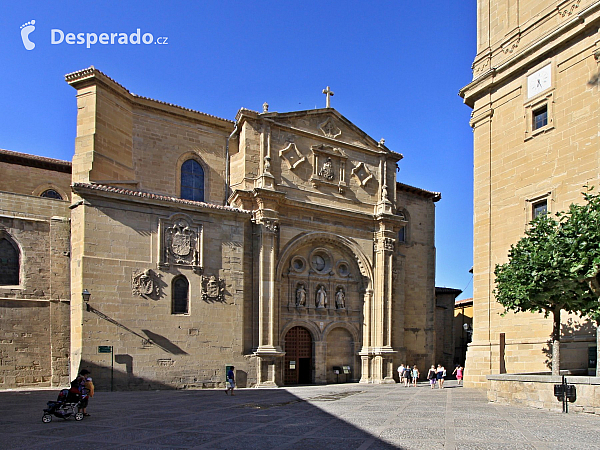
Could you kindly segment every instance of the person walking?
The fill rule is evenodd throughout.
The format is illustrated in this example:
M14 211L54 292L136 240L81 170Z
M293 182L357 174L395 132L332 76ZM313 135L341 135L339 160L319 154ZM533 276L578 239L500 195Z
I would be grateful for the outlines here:
M456 374L457 383L460 387L462 385L463 373L464 369L461 365L457 365L453 372L453 374Z
M444 368L441 364L438 364L436 372L436 376L438 383L438 385L439 389L443 389L444 378L446 374L445 372L446 372Z
M233 396L234 394L235 382L235 378L234 371L235 367L233 366L232 365L227 373L227 382L226 395L229 395L229 391L231 391L231 395Z
M410 387L411 369L409 364L406 364L405 369L403 375L404 386L406 387Z
M403 364L400 364L397 369L398 374L399 378L399 382L400 384L403 383L403 377L405 369L405 368Z
M412 381L413 387L417 387L417 382L420 374L418 369L416 365L414 365L412 371Z
M432 365L428 372L427 377L428 381L429 380L431 387L432 390L433 388L434 390L437 377L437 373L434 365Z

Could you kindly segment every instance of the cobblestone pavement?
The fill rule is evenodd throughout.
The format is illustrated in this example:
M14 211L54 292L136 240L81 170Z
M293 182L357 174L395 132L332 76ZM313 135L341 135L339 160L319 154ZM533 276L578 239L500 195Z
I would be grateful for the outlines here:
M468 449L600 449L600 417L583 414L568 414L488 403L483 392L454 386L452 382L443 390L432 390L425 384L410 389L399 385L369 385L347 384L269 389L239 389L234 397L228 396L221 390L98 392L88 408L91 415L80 422L55 418L49 423L42 423L42 411L48 400L55 400L57 392L48 390L0 392L0 449L105 449L303 449Z

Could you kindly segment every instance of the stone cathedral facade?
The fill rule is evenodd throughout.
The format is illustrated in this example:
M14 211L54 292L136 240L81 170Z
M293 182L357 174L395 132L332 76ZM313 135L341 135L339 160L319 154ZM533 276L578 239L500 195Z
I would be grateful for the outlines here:
M46 181L56 167L69 167L63 162L48 163L32 186L3 188L11 203L3 202L1 236L21 263L15 286L0 285L3 296L0 307L9 312L20 301L24 314L34 300L45 307L36 313L40 324L50 317L60 322L63 352L55 358L40 345L35 381L19 375L19 368L3 366L3 385L56 385L83 367L91 369L100 388L137 389L168 387L217 387L225 381L226 365L234 365L240 386L268 386L345 381L368 383L393 382L396 366L403 362L415 363L423 372L435 353L435 252L434 241L435 205L441 194L396 182L397 165L403 157L367 135L333 108L283 113L241 109L233 121L135 95L93 67L65 76L77 94L77 133L70 177L65 169L54 184ZM32 250L23 239L27 228L6 217L18 210L23 224L29 219L27 201L55 205L61 212L36 216L36 220L50 224L38 233L40 242L54 242L53 225L69 238L60 249L63 290L55 294L34 287L36 280L25 273ZM61 198L38 198L43 187L51 187ZM40 167L47 158L32 157ZM2 172L14 169L2 162ZM49 305L62 314L50 313Z

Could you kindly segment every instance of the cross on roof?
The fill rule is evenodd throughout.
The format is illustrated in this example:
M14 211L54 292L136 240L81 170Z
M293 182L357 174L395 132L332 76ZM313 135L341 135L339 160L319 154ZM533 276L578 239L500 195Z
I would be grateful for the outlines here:
M334 95L334 92L330 90L330 88L328 85L327 88L322 91L326 96L326 108L330 108L330 97Z

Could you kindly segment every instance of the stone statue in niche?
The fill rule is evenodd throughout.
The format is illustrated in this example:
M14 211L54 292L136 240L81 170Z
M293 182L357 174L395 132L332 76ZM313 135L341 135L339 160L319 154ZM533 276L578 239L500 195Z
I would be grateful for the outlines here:
M333 165L331 157L328 157L326 162L324 164L319 173L319 175L329 181L332 181L334 178L334 174Z
M345 307L345 295L344 291L342 287L339 287L336 293L335 298L335 305L336 309L344 309Z
M296 290L296 306L306 306L306 291L304 285L305 284L299 284Z
M224 302L224 298L225 282L223 279L215 277L214 274L210 276L202 276L202 300L209 302Z
M144 297L145 296L159 296L159 289L158 284L155 280L156 276L151 269L147 269L143 271L135 270L132 274L132 294Z
M322 308L327 307L327 293L324 286L320 284L319 288L316 293L315 306L318 308Z

